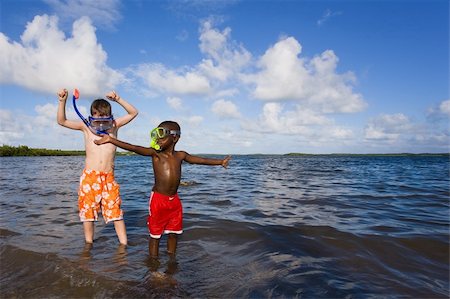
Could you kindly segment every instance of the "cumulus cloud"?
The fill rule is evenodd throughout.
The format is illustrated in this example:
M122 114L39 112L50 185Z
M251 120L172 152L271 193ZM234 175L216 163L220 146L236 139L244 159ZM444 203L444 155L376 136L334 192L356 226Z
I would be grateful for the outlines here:
M279 135L286 135L297 136L301 139L309 138L329 140L328 138L339 139L345 139L353 136L353 132L349 129L336 125L333 119L326 116L313 110L308 109L299 105L292 107L285 108L281 103L276 103L272 102L264 104L263 109L256 122L252 121L244 121L243 124L249 131L265 133L273 133Z
M255 85L253 96L258 99L269 101L283 101L290 100L304 103L315 109L319 110L325 113L332 113L341 112L348 113L359 112L367 106L361 95L353 92L354 75L350 72L342 74L336 72L338 58L332 50L328 50L310 60L298 57L301 52L302 47L295 38L289 37L281 40L272 47L268 49L260 59L258 65L261 71L255 74L247 76L246 80Z
M106 65L107 54L97 42L94 28L88 18L82 18L73 23L72 37L66 38L63 32L58 29L58 18L54 16L37 16L27 25L20 42L11 41L4 34L0 32L0 62L2 66L0 70L0 83L14 84L33 90L49 93L53 93L62 87L83 87L83 94L92 95L111 89L123 79L121 74Z
M213 27L211 21L206 21L201 25L200 32L200 44L199 46L202 53L206 55L206 58L200 63L199 68L201 70L209 77L220 81L224 81L228 79L232 76L239 73L241 69L248 65L251 60L252 56L242 45L240 45L231 39L231 29L228 27L221 31Z
M214 102L211 109L213 113L220 117L221 118L240 118L240 113L237 106L233 103L234 102L223 100L225 99L221 99Z
M237 80L242 69L246 67L251 61L251 54L241 45L231 39L231 29L227 28L221 31L212 26L212 21L203 21L200 27L199 46L201 52L205 57L197 64L193 66L185 66L174 69L168 67L160 63L153 63L141 64L134 68L130 68L130 72L139 79L143 80L147 88L157 93L173 95L199 95L224 94L236 93L236 88L227 85L228 82Z
M318 113L353 113L361 111L367 106L361 95L353 91L356 79L352 72L340 73L336 71L339 59L332 50L328 50L310 59L301 57L301 45L295 38L291 37L284 38L271 47L260 57L255 61L250 53L243 46L231 39L231 28L220 30L214 27L212 21L208 20L203 22L200 27L199 46L201 52L205 57L197 65L190 67L185 66L176 70L167 67L160 63L139 65L133 72L138 77L144 80L145 84L150 90L169 95L233 96L241 92L249 92L253 97L264 101L275 102L288 101L301 104L305 107Z
M150 89L155 89L162 93L172 95L202 95L207 94L212 90L208 79L200 73L195 70L172 70L159 63L155 64L144 64L137 66L136 70L132 70L132 72L146 83Z

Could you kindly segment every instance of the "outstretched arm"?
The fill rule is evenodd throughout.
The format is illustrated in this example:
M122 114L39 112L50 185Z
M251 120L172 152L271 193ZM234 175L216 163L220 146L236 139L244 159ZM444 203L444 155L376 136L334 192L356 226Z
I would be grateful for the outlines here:
M77 130L82 130L84 126L84 122L78 121L67 120L66 115L65 109L66 103L68 97L68 93L67 89L62 89L57 93L59 102L58 106L57 115L57 123L62 126L72 129Z
M120 105L126 110L128 114L115 119L116 125L118 127L125 125L135 118L138 114L138 110L132 105L118 95L115 91L110 91L106 96L109 100L117 102Z
M156 152L153 148L149 148L130 144L119 140L109 135L102 135L102 138L94 141L95 144L99 145L107 143L111 143L123 149L134 152L141 155L146 156L152 156L156 154Z
M230 160L231 160L231 156L227 156L223 159L203 158L205 157L194 156L184 152L185 155L184 160L189 163L192 164L211 165L220 165L224 167L225 168L227 168Z

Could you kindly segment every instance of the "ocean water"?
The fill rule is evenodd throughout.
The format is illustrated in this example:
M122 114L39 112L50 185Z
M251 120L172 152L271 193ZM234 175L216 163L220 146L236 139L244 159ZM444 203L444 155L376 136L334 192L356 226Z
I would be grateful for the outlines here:
M82 228L77 215L77 188L85 157L0 157L0 298L449 298L449 208L450 188L448 156L413 156L391 157L345 156L234 156L228 168L183 164L183 185L179 189L184 211L184 233L179 240L176 261L165 255L165 238L161 239L159 263L148 260L148 237L146 223L149 196L153 180L150 158L136 156L116 157L116 179L120 184L129 242L128 247L119 246L112 223L105 225L101 219L96 225L95 239L93 247L85 247Z

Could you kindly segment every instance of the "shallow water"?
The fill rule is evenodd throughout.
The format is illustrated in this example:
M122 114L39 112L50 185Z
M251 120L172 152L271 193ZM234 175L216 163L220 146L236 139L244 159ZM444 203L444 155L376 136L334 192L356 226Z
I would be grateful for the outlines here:
M96 236L92 249L84 246L82 228L77 215L77 187L84 161L84 157L0 157L0 234L1 270L0 285L2 298L178 298L447 298L449 294L449 157L404 156L400 157L325 156L234 156L229 168L183 165L183 184L179 190L184 210L184 233L179 241L176 262L164 254L165 238L161 241L159 265L148 260L147 203L153 180L150 160L144 156L116 157L116 178L121 187L129 244L127 248L119 247L113 226L99 221L96 225Z

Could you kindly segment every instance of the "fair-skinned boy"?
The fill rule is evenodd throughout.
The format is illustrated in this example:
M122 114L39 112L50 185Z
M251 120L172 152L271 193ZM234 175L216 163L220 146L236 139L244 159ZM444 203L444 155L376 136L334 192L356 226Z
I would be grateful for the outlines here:
M67 120L65 109L68 93L67 89L61 89L57 94L59 99L59 103L57 113L57 123L70 129L82 131L84 136L86 157L85 162L85 169L80 179L79 199L80 219L83 223L84 234L86 243L92 243L94 238L94 221L97 221L98 211L101 205L103 217L106 222L113 221L120 244L127 245L127 238L125 224L123 218L123 212L120 208L121 201L119 191L119 187L114 178L114 163L116 148L113 144L107 144L100 146L94 145L94 140L101 138L82 121ZM119 128L125 125L135 118L138 113L137 109L123 99L116 92L112 91L105 96L110 100L114 101L120 105L126 110L127 114L117 118L112 121L112 127L106 132L116 137ZM102 99L98 99L91 105L91 115L95 118L100 118L112 116L110 104L106 101ZM97 191L103 191L95 196L103 197L97 198L85 199L93 194L91 186ZM102 181L101 186L106 185L104 191L100 190L95 180ZM92 178L92 186L84 182ZM108 209L111 204L112 208Z
M161 147L158 151L153 148L149 148L130 144L119 140L111 136L105 135L99 140L93 141L99 145L107 143L111 143L124 149L142 155L152 157L152 161L155 181L149 203L149 214L148 222L150 235L149 248L150 257L158 257L159 253L159 242L162 233L168 233L167 248L169 255L175 256L177 245L177 235L182 233L182 209L177 192L181 178L181 166L183 161L193 164L212 165L220 165L226 168L231 158L229 155L223 159L217 159L205 158L191 155L184 151L175 151L175 146L180 137L180 126L175 122L169 121L165 121L157 128L164 128L169 133L162 138L158 138L157 144ZM157 209L159 203L168 206L174 206L168 208L168 213L177 214L174 219L162 220L163 216ZM161 230L160 226L165 226ZM164 225L167 221L167 226Z

